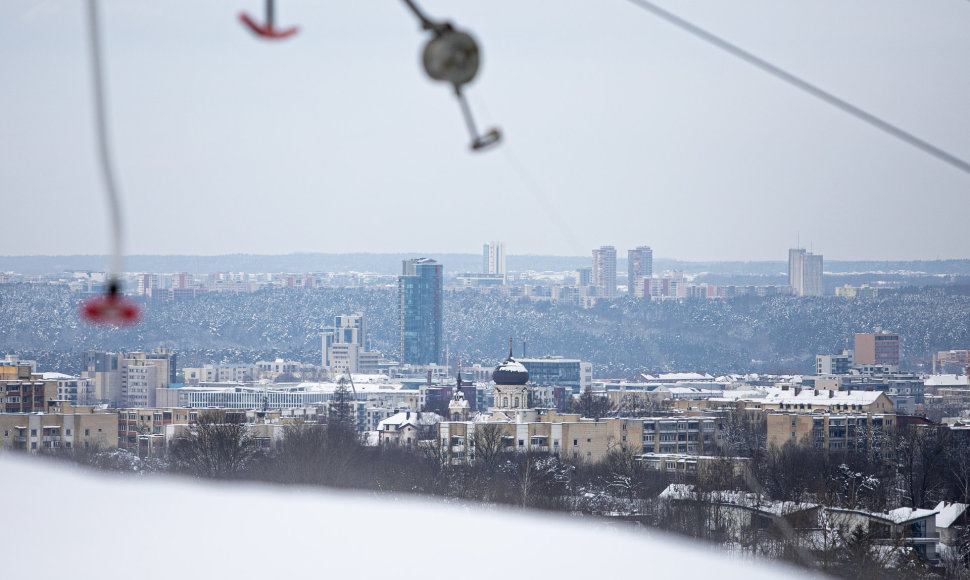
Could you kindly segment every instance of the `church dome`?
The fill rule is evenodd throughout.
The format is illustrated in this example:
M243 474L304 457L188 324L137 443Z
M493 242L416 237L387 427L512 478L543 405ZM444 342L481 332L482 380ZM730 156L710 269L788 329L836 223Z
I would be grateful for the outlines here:
M512 358L511 351L509 357L495 368L492 374L492 378L496 385L525 385L529 379L529 374L524 365Z

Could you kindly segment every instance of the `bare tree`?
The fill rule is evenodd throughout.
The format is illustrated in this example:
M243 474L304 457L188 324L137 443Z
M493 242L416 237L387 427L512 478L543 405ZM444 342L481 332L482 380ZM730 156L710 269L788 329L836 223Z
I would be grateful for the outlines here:
M584 417L596 419L609 416L615 411L615 407L609 397L593 394L591 387L587 386L578 398L573 400L572 410Z
M951 484L956 500L962 503L970 503L970 439L961 433L959 437L951 437L951 443L948 449L948 460Z
M907 429L898 431L895 446L898 470L904 489L904 500L913 508L923 507L939 501L941 494L945 472L946 451L950 441L950 431L942 427L911 426Z
M227 413L223 411L208 411L199 413L197 422L186 435L173 441L171 451L172 466L175 470L191 473L197 476L224 479L236 477L248 467L259 451L259 447L249 428L244 422L244 417L237 413Z
M505 451L503 443L503 438L505 431L503 424L493 423L484 423L475 425L475 431L473 440L475 452L476 461L481 463L485 470L489 472L494 468L498 460Z

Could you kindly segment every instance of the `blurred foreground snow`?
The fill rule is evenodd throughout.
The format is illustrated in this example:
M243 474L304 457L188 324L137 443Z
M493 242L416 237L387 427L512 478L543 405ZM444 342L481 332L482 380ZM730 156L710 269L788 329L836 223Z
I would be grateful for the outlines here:
M442 502L413 497L265 485L204 482L163 477L140 477L99 474L64 464L7 456L0 457L0 476L8 502L2 518L7 539L0 548L3 578L103 578L132 573L142 580L180 578L263 578L312 574L333 578L373 578L405 571L425 577L496 578L505 573L519 577L606 578L638 572L651 577L741 579L809 577L807 573L786 567L734 559L712 547L659 533L608 526L600 520Z

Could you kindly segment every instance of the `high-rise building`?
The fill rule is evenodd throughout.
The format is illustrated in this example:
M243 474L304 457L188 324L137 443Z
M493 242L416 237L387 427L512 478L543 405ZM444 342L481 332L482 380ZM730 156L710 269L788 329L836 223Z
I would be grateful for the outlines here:
M506 275L506 264L504 242L490 242L483 245L483 268L482 273L487 274L499 274L503 276L503 280Z
M614 298L616 294L616 249L612 246L602 246L601 248L592 250L592 283L597 289L598 296L608 298Z
M652 262L653 262L652 249L648 246L640 246L635 249L628 250L628 292L633 295L639 297L644 297L644 286L643 279L651 277L653 273Z
M442 303L443 281L442 265L434 260L426 258L404 260L402 275L398 278L399 294L399 303L400 343L401 361L406 364L424 365L432 363L441 364L442 342Z
M334 325L324 329L323 338L323 366L328 367L332 376L338 376L347 373L374 372L379 365L381 353L367 351L366 322L363 314L358 313L351 315L339 315L334 318Z
M91 379L92 385L90 396L95 401L111 403L117 405L134 407L154 406L157 388L165 388L176 381L177 367L177 354L168 349L157 349L153 352L112 353L96 351L85 351L82 356L82 377Z
M352 315L339 315L334 317L334 325L323 329L322 344L322 362L324 367L329 367L331 363L328 352L331 346L335 344L357 344L360 350L366 350L366 323L363 313L357 313Z
M789 283L796 296L821 296L823 292L822 280L823 264L823 258L821 254L815 254L808 252L804 249L789 249Z
M854 334L854 365L883 365L898 366L900 353L899 346L899 334L884 331L880 331L873 334Z

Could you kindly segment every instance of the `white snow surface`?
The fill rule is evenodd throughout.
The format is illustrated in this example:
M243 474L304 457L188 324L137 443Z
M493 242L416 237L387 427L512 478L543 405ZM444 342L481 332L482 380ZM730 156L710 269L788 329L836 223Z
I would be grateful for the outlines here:
M3 544L2 553L9 554L2 567L4 577L102 578L120 570L136 570L140 580L183 578L253 578L290 577L373 578L422 561L423 577L495 578L493 566L485 565L498 541L518 540L529 549L503 551L494 562L519 577L544 577L554 570L556 577L589 579L626 575L649 568L651 576L716 577L720 580L812 577L807 573L787 566L732 557L714 548L658 533L635 530L589 518L562 516L403 496L279 486L198 481L160 476L124 476L96 473L66 464L8 456L0 456L0 472L7 496L38 500L8 502L3 520L17 529ZM427 546L448 544L449 549L428 551Z

